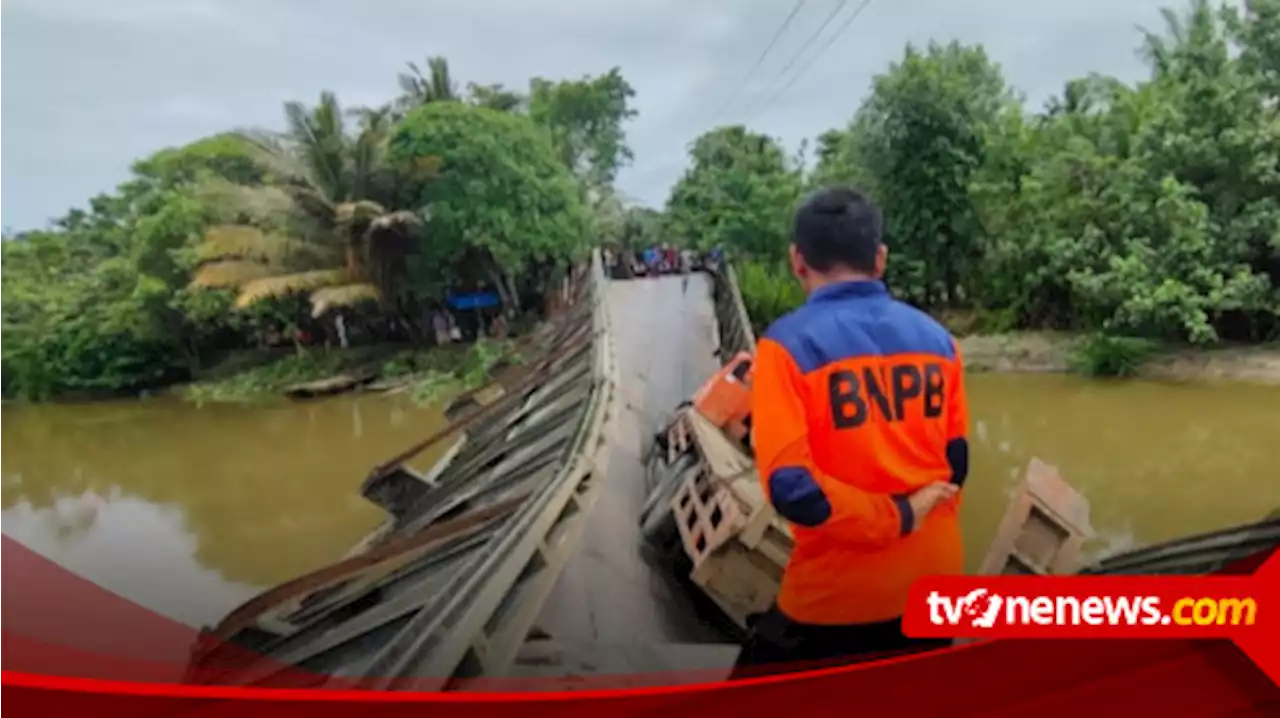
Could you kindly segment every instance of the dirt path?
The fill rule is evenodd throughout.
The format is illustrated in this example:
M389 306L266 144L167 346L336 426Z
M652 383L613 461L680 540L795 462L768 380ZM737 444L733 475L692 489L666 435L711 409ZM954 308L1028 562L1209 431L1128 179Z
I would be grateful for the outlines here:
M1280 344L1228 347L1200 350L1180 349L1157 353L1145 362L1140 372L1143 377L1179 380L1213 380L1236 381L1280 386ZM1082 339L1078 336L1041 332L1003 335L973 335L962 338L960 343L966 365L971 371L996 372L1065 372L1070 370L1070 355Z

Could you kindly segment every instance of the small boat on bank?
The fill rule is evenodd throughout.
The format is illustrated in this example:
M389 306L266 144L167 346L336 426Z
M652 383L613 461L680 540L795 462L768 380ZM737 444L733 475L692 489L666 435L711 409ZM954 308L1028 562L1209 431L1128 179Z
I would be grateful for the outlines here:
M304 399L328 396L353 390L370 383L377 378L374 372L365 373L344 373L324 379L291 385L284 390L285 395L294 399Z

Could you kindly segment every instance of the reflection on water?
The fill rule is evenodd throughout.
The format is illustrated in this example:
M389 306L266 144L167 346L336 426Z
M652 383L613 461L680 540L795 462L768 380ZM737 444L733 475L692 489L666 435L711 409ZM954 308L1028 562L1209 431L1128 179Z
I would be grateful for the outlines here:
M440 411L419 409L402 397L370 395L315 402L252 407L210 406L199 409L172 399L78 405L5 406L3 420L3 532L100 585L191 625L213 621L258 590L340 558L352 544L381 520L383 513L358 495L359 485L371 467L438 429L443 421ZM426 465L436 457L424 454L417 461Z
M1098 382L1069 376L981 374L967 378L971 406L972 466L962 515L969 568L975 570L994 534L1008 498L1032 456L1058 467L1064 477L1090 500L1092 525L1099 535L1089 548L1096 555L1260 519L1280 506L1280 388L1229 384L1183 384L1140 381Z
M39 510L25 498L3 510L4 530L30 548L67 566L91 581L135 599L191 626L206 623L257 593L252 587L227 580L217 571L203 566L197 561L197 538L187 531L182 510L176 506L154 504L125 494L114 486L105 497L90 490L77 496L57 496L51 505Z
M255 591L338 559L383 516L357 494L368 468L436 430L444 421L438 411L415 408L405 398L372 395L265 407L194 407L169 399L85 405L5 407L3 419L3 522L4 532L105 587L189 624L211 623ZM1055 465L1091 501L1098 551L1152 542L1260 518L1280 506L1278 407L1280 388L1093 382L1065 376L987 374L971 376L973 464L962 510L970 569L978 565L1023 469L1033 456ZM424 469L436 456L426 456L417 464Z

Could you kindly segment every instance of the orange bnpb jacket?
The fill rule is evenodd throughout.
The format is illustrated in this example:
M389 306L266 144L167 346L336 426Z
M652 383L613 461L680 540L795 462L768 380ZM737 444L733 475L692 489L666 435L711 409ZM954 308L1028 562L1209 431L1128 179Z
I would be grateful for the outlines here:
M793 526L794 546L777 599L779 610L795 621L823 625L845 625L893 620L904 615L908 587L920 576L959 573L964 567L958 518L959 495L938 506L916 525L905 495L931 482L948 481L963 485L968 472L967 407L959 348L947 330L921 311L893 299L880 281L853 281L829 285L812 292L805 305L775 322L758 344L752 382L752 430L758 470L773 507Z

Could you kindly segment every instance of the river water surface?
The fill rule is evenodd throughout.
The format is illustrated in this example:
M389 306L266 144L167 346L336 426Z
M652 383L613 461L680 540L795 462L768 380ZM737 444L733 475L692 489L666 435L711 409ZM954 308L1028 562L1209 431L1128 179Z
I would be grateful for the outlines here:
M261 589L336 560L382 520L384 513L359 495L359 486L372 467L444 426L441 410L417 408L406 396L369 394L302 403L279 402L266 406L192 405L173 398L72 405L6 406L2 415L3 533L107 588L190 625L208 624ZM425 469L448 445L413 460Z
M258 590L338 559L383 516L357 492L370 467L433 432L444 423L439 410L417 408L404 396L365 395L265 406L194 406L170 399L75 405L5 406L2 425L3 533L105 587L190 625L210 623ZM1092 502L1092 522L1099 535L1091 550L1104 552L1257 519L1280 507L1279 387L1091 381L1066 376L978 374L969 378L973 464L962 513L970 567L976 569L1024 467L1033 456L1052 464ZM435 458L428 454L415 463L423 469Z

